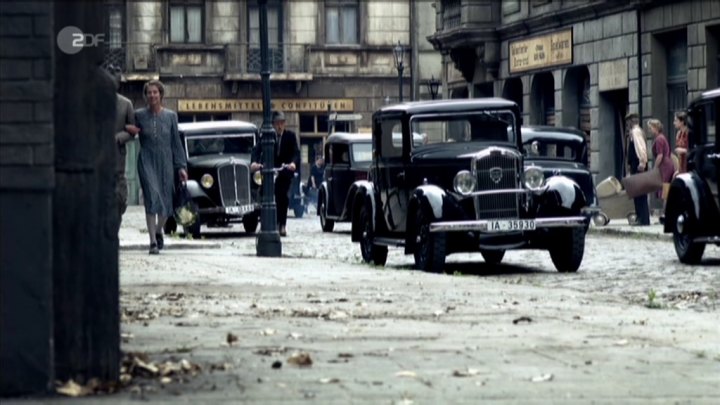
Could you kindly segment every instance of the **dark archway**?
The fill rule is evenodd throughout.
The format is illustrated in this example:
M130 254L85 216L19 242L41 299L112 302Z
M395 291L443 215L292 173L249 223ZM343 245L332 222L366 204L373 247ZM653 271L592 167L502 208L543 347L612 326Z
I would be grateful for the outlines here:
M590 114L591 103L590 98L590 82L589 71L586 66L576 66L570 68L566 73L562 91L562 126L578 128L586 134L586 140L590 146L591 123Z
M534 125L546 125L555 126L555 113L554 78L551 72L544 72L535 75L531 86L530 107L530 123Z
M521 112L525 111L524 110L523 101L523 87L522 82L520 78L512 78L506 80L503 89L502 97L509 100L513 101L518 104Z

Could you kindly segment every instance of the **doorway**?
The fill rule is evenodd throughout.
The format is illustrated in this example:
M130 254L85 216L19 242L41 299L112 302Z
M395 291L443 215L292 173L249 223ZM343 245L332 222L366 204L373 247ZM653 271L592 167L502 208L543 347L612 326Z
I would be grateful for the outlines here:
M628 89L600 92L599 120L601 124L598 128L598 137L599 161L597 165L598 173L598 182L612 175L620 180L624 174L624 121L628 110L629 98Z
M533 77L533 82L531 88L531 105L530 118L531 124L538 125L544 125L555 126L555 109L554 78L551 72L544 72L538 74Z

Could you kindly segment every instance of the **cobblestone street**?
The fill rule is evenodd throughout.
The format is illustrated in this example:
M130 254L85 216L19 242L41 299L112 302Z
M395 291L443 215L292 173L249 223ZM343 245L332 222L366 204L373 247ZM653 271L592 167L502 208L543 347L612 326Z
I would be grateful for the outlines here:
M334 233L322 234L315 216L289 220L289 236L283 239L283 259L255 258L255 237L243 234L242 227L204 232L203 243L216 242L213 249L168 249L159 256L148 256L145 250L121 250L121 273L124 352L142 353L157 364L185 359L201 370L187 376L162 379L136 376L118 396L92 397L92 401L131 402L141 398L167 401L249 403L476 403L480 400L532 403L593 401L603 403L644 403L651 402L716 403L720 395L719 302L718 248L709 248L705 265L694 267L678 265L670 241L589 235L585 259L578 274L558 274L544 251L509 252L502 266L488 267L478 255L452 255L446 274L430 274L411 270L411 259L392 249L386 268L361 264L358 245L350 243L349 224L338 224ZM142 217L131 209L123 226L143 238Z

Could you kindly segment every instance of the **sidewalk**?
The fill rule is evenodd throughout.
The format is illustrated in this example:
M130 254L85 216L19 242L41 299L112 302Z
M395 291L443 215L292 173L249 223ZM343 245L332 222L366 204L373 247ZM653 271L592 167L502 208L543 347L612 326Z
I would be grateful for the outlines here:
M663 225L659 224L658 217L651 217L650 221L651 225L647 226L632 226L628 224L627 220L623 219L612 219L608 225L602 226L596 226L592 224L589 229L590 233L611 235L616 236L636 237L643 238L665 240L672 240L672 234L663 232Z
M120 250L145 250L149 249L149 238L145 221L144 210L143 206L129 206L122 219L121 228L119 232L119 240ZM165 243L165 249L209 249L220 248L221 244L216 241L210 241L186 239L182 237L166 235L164 239Z

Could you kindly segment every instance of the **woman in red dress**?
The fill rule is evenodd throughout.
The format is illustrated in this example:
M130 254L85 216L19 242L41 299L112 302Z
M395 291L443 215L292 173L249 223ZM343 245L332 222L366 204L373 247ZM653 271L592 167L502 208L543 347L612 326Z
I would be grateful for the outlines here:
M689 143L688 136L689 138L688 119L687 114L681 111L675 113L673 124L677 131L675 141L675 152L678 156L679 164L678 173L683 173L687 172L687 156Z
M668 141L663 132L663 125L658 119L650 119L648 122L648 127L654 138L654 142L652 148L653 155L655 159L654 166L660 170L663 183L670 183L674 174L675 168L670 155L670 147ZM663 191L662 189L657 191L657 197L664 199Z

